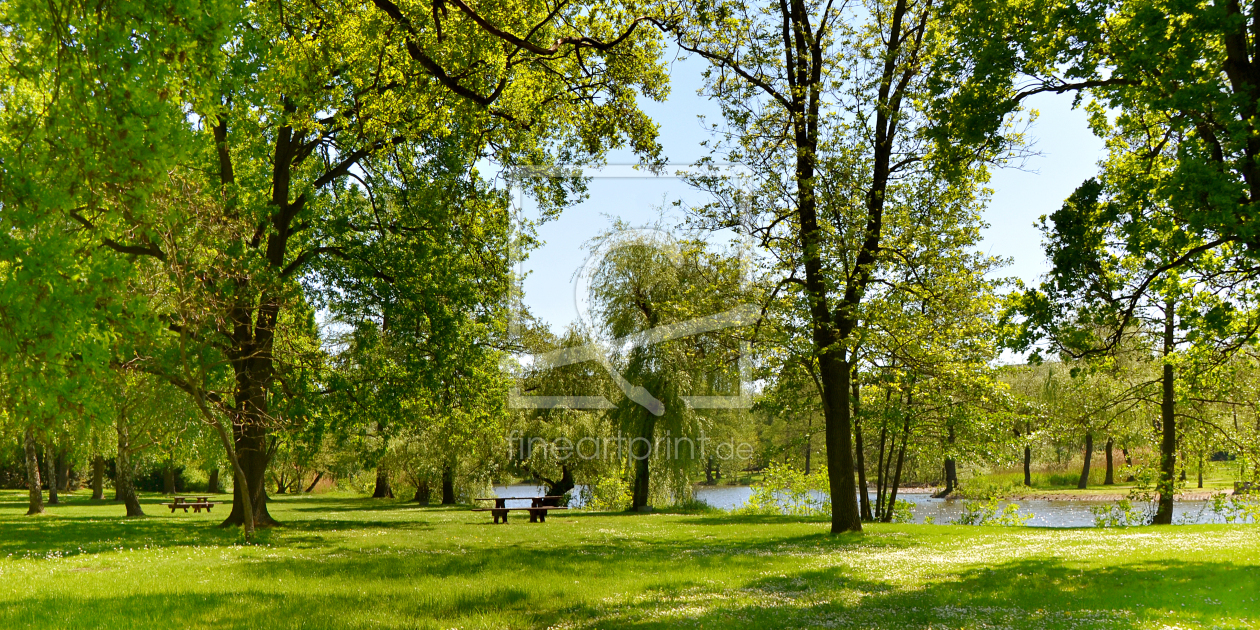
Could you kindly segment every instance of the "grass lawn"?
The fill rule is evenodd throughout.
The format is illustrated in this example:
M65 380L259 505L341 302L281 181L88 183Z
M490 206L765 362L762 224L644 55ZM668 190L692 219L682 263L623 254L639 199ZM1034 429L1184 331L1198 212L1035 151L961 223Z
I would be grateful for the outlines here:
M1260 529L1253 525L1140 528L1125 531L1020 529L910 525L870 526L864 535L829 537L824 522L799 518L568 513L538 525L516 516L510 525L492 525L488 514L345 496L277 497L271 511L286 526L261 533L257 547L238 546L239 533L216 527L222 515L169 514L156 496L144 497L148 519L123 519L118 504L89 502L81 492L43 517L24 517L24 494L0 491L0 628L498 628L750 628L1260 628Z

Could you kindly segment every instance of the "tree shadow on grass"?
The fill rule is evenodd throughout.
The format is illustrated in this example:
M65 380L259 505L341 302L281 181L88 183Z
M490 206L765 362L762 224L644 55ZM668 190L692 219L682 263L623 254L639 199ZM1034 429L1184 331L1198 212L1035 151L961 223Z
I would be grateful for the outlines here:
M977 627L1023 629L1050 628L1105 628L1128 629L1174 626L1238 628L1254 627L1260 608L1254 597L1260 585L1260 572L1253 566L1238 566L1229 562L1136 562L1088 570L1053 558L1017 560L941 576L913 589L898 588L886 582L858 579L840 568L794 573L752 580L736 593L656 593L632 603L601 610L578 610L576 617L600 617L599 628L609 630L648 630L681 626L762 629L808 627L902 628Z
M455 620L502 619L505 611L517 611L510 616L517 620L511 627L539 625L537 615L530 612L529 603L536 595L507 585L440 595L408 593L361 592L356 589L353 595L335 593L313 585L309 592L269 592L245 591L166 595L138 594L122 596L48 595L22 599L15 605L0 608L0 628L265 628L272 630L327 628L449 628Z

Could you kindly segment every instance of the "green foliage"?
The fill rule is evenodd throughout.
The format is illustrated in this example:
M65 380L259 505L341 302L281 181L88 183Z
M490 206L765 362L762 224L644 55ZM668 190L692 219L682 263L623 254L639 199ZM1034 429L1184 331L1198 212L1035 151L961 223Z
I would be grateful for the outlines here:
M963 506L963 510L952 523L960 525L983 525L1013 527L1022 527L1035 515L1029 514L1021 515L1019 511L1020 507L1018 503L1010 502L999 508L998 498L991 498L981 501L965 500Z
M1149 503L1142 507L1135 507L1132 501L1128 499L1121 499L1111 505L1097 506L1092 506L1090 510L1094 518L1094 526L1102 528L1111 527L1129 527L1149 524L1154 515Z
M1214 493L1210 498L1210 510L1227 524L1240 523L1245 523L1249 520L1253 523L1260 523L1260 501L1244 496L1221 493Z
M763 471L763 479L752 487L752 492L745 505L736 513L755 514L820 515L830 513L831 506L826 466L819 466L808 475L788 464L772 464Z
M1023 484L1010 477L1002 478L975 478L962 485L956 492L959 497L975 501L990 501L1004 498L1016 493Z

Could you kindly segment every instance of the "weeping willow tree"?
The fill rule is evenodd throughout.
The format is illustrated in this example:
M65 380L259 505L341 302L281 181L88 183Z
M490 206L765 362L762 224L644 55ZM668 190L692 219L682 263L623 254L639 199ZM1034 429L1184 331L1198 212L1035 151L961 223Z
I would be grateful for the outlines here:
M646 510L653 501L680 501L690 498L690 475L716 446L710 443L703 429L723 414L706 413L705 408L738 407L740 384L738 362L740 347L738 305L742 296L740 259L728 252L714 251L698 240L677 240L660 229L631 231L621 225L592 242L592 251L602 256L591 274L590 311L608 373L625 396L609 414L623 435L618 441L632 478L631 509Z

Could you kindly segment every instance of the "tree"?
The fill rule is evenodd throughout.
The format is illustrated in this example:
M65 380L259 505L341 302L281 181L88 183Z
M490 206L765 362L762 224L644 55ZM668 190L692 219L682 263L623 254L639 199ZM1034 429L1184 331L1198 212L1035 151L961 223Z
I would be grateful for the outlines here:
M268 402L281 390L276 342L286 309L305 303L313 265L339 263L376 273L384 252L364 253L382 231L412 229L408 224L357 223L366 195L351 193L346 180L357 180L370 198L408 187L416 170L433 161L433 147L452 138L460 166L490 156L505 166L581 161L626 144L649 158L657 152L654 128L635 106L636 94L659 98L664 90L655 34L630 13L591 10L587 4L454 6L457 11L414 11L385 0L328 9L295 1L264 5L206 1L175 7L141 1L112 3L106 11L71 3L54 12L29 2L6 3L1 19L6 78L23 99L6 98L5 206L40 207L51 217L71 222L102 249L79 250L80 255L146 259L171 268L179 247L184 275L219 293L210 316L184 319L178 334L226 359L233 380L198 370L172 376L193 393L197 407L228 417L233 443L228 456L242 464L229 524L271 523L263 487L269 459L268 439L283 417ZM196 205L216 216L193 229L176 226L181 216L161 214L160 198L174 186L205 197ZM560 203L565 190L538 185L539 195ZM140 309L140 319L170 319L174 313ZM227 397L214 392L223 381L236 384Z
M673 31L678 46L710 62L705 91L721 105L727 128L721 130L714 153L746 170L739 176L712 175L693 178L697 185L716 194L719 200L696 213L706 227L736 229L753 236L773 257L772 281L799 293L802 319L806 319L823 391L833 533L862 529L854 485L851 381L860 308L878 272L891 206L926 188L949 200L975 196L974 181L984 178L976 159L992 157L984 148L965 142L944 160L927 145L929 121L918 107L933 79L929 73L935 56L948 53L949 38L938 26L938 8L929 2L871 0L857 9L801 0L766 6L733 0L688 4L689 19Z
M1053 268L1045 283L1017 299L1019 310L1028 317L1014 347L1025 350L1042 341L1050 341L1054 350L1067 357L1116 356L1129 344L1149 344L1161 364L1159 415L1161 457L1157 524L1170 524L1176 484L1178 369L1195 371L1194 364L1218 362L1254 339L1260 319L1248 306L1256 302L1250 275L1231 268L1230 244L1210 249L1194 232L1183 228L1178 212L1141 184L1148 180L1129 152L1115 151L1105 164L1103 181L1090 180L1077 189L1060 210L1041 222Z
M592 248L604 254L591 279L591 305L607 357L598 357L627 397L610 413L630 437L625 454L633 463L632 509L647 510L656 486L676 500L688 497L691 465L704 455L703 431L698 402L714 395L738 396L743 382L739 370L740 336L730 330L743 322L731 312L742 296L740 259L725 253L710 251L702 241L686 239L676 241L660 238L663 233L639 234L624 232L626 226L616 225L613 231L592 242Z

